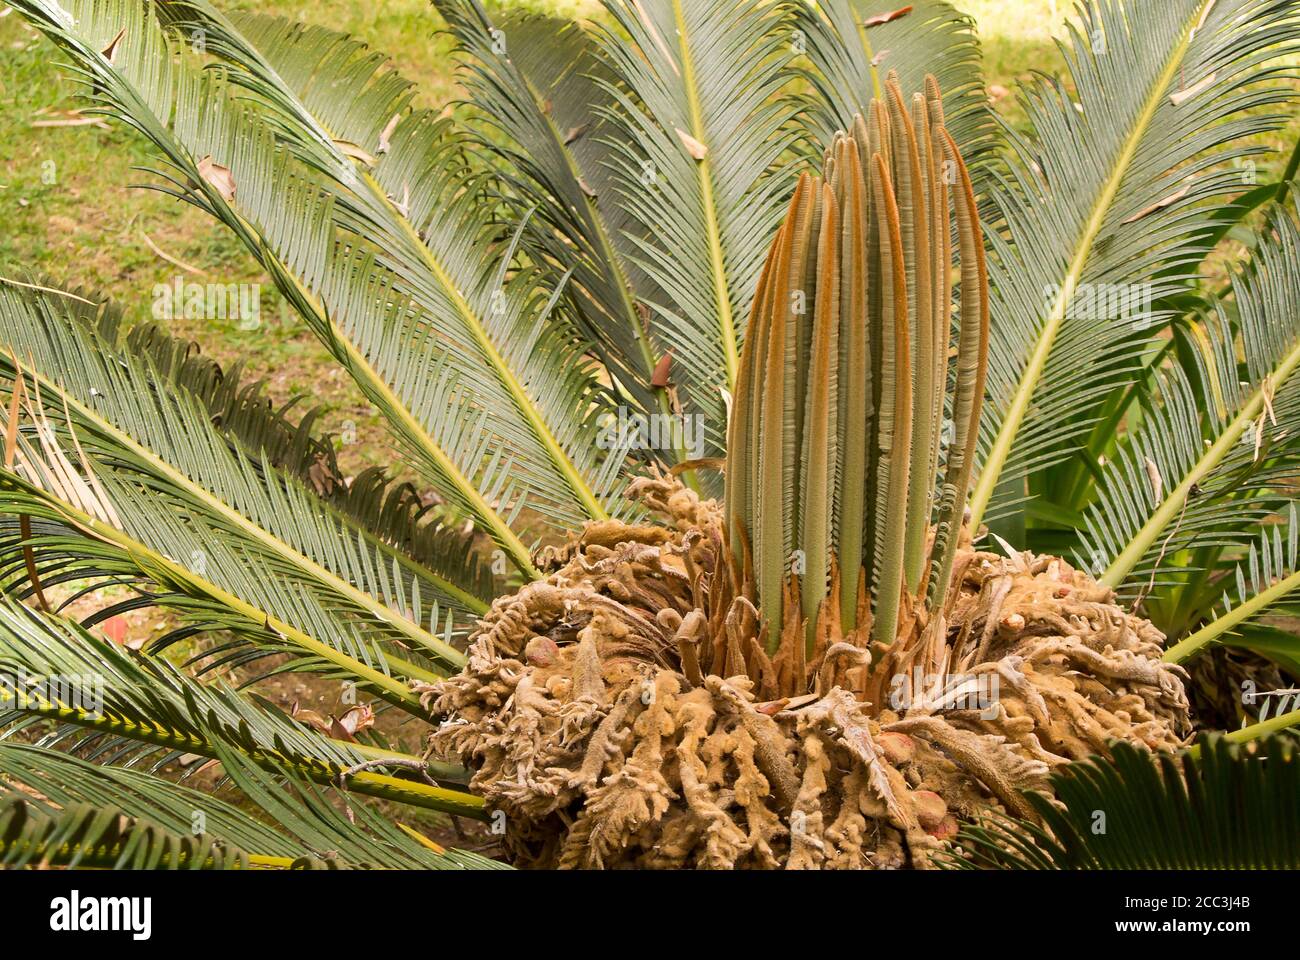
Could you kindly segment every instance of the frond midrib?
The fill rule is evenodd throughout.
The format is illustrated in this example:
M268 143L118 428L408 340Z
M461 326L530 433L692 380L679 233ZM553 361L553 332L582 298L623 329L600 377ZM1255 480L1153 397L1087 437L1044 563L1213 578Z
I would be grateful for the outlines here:
M419 235L411 223L377 182L371 171L362 164L355 164L338 149L335 133L319 120L300 100L295 92L259 53L260 65L272 75L280 88L291 96L300 113L327 140L322 144L331 151L336 162L358 169L370 195L379 203L445 292L492 367L497 379L505 388L566 483L594 520L608 520L608 514L562 446L518 378L497 349L481 320L446 267ZM236 30L233 24L228 24L229 29ZM256 50L250 42L249 49Z
M1264 409L1266 400L1272 391L1287 381L1300 365L1300 342L1297 342L1273 371L1252 393L1237 415L1213 444L1205 450L1177 487L1173 488L1139 531L1099 578L1099 582L1112 588L1118 587L1184 507L1194 486L1215 469Z
M219 759L218 753L209 741L178 731L112 716L102 712L95 713L32 695L7 686L0 686L0 703L12 702L14 709L106 733L114 733L157 746ZM347 778L348 787L356 792L476 819L486 819L485 802L478 796L364 770L350 774ZM299 757L273 750L234 747L252 762L269 769L288 768L315 782L327 785L337 784L340 771L322 760ZM354 750L360 745L331 741Z
M253 623L263 624L293 644L354 674L410 707L419 709L419 699L407 686L393 677L356 660L291 625L250 604L209 581L204 580L204 593ZM55 510L71 525L96 539L112 544L139 562L142 553L149 564L156 566L180 583L191 582L196 578L192 572L113 527L100 521L62 501L53 501ZM399 668L407 676L432 682L441 678L411 664L386 655L389 663Z
M734 323L712 178L710 154L706 154L701 160L691 160L696 165L704 215L708 250L725 365L727 390L734 390L739 363L737 336ZM702 108L695 69L688 38L689 33L681 0L673 0L673 12L676 25L684 91L687 99L691 135L699 142L707 145L707 135L703 128Z
M267 547L274 553L332 587L372 613L379 619L424 647L450 659L452 663L463 662L463 655L435 636L294 548L249 519L114 425L100 416L43 374L34 370L25 373L40 380L47 388L61 397L83 417L114 437L152 467L252 538Z

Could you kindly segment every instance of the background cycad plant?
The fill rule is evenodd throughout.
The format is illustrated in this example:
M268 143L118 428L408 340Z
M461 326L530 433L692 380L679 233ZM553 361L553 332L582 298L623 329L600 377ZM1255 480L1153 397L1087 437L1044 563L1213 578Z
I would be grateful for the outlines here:
M1106 606L1112 589L1154 621L1116 614L1175 720L1174 671L1148 662L1164 631L1175 662L1220 644L1244 645L1291 669L1296 639L1276 624L1296 585L1294 537L1282 529L1295 468L1293 382L1300 247L1285 182L1246 185L1234 167L1293 102L1297 5L1279 0L1084 4L1065 50L1069 76L1027 88L1028 134L999 129L987 107L971 25L937 2L896 10L845 0L811 6L684 0L608 4L600 26L488 13L465 0L436 3L462 51L469 101L448 114L411 108L411 87L363 45L333 32L189 2L19 0L11 5L56 43L95 109L134 128L157 154L156 186L225 224L379 412L409 483L339 476L326 438L153 329L128 330L96 296L31 277L0 283L5 458L0 483L0 573L5 591L0 663L34 678L102 660L103 703L65 703L38 685L6 691L5 784L32 784L59 768L84 771L13 815L28 839L6 857L74 857L109 823L80 815L80 803L125 812L141 826L117 862L224 864L231 858L176 837L181 759L216 758L229 783L283 828L276 838L245 812L208 820L214 844L247 862L312 862L329 849L344 866L476 863L364 806L362 796L487 819L488 803L463 788L471 778L507 816L507 846L523 862L599 862L652 823L675 839L644 863L923 863L972 792L1029 817L1015 786L1043 780L1034 764L966 763L958 783L895 786L879 815L899 836L865 852L852 814L816 820L816 755L780 758L777 737L861 728L851 768L868 782L937 755L993 756L924 716L893 732L830 690L867 694L862 655L841 649L780 673L820 697L812 714L757 710L767 656L794 609L801 657L816 657L806 629L840 566L839 610L854 650L908 636L872 662L876 710L905 657L940 658L951 626L998 635L991 599L1003 574L1068 582ZM809 337L784 355L750 342L747 318L776 323L762 296L763 257L795 192L840 222L839 298L812 295L784 335ZM390 743L368 726L294 721L267 701L212 680L229 667L240 677L315 671L404 718ZM512 703L513 762L531 763L530 740L557 720L567 799L587 814L580 824L536 793L495 790L499 745L476 735L478 693ZM744 840L699 768L659 785L655 750L701 751L715 733L733 738L736 796L774 795L772 810L755 800ZM110 584L116 592L85 626L146 605L172 610L177 627L130 655L68 622L55 605ZM683 431L662 449L601 441L610 418L701 416L706 456L694 462ZM1231 227L1263 207L1268 221L1226 288L1200 279L1199 267ZM474 764L424 761L419 740L437 713L460 713L435 745ZM734 410L775 410L741 447L727 446L729 397ZM1078 309L1086 293L1140 289L1136 313ZM964 511L974 536L986 522L1010 549L1004 558L973 552L958 533ZM855 367L839 332L853 315L881 334ZM1044 746L1068 759L1126 731L1104 728ZM790 550L804 549L799 605L781 599ZM984 327L976 203L988 252L989 326ZM663 744L652 733L674 700L685 712ZM794 822L836 834L828 860ZM963 273L952 305L944 268L955 248ZM554 590L558 578L588 583L580 605ZM196 654L175 670L162 657L183 640ZM746 377L751 355L791 377ZM1148 744L1173 747L1172 726L1155 723ZM825 160L820 194L797 176ZM617 739L627 763L591 760ZM885 338L886 290L893 290L894 337ZM1101 583L1043 560L1065 556ZM797 215L782 237L814 235ZM1000 620L1026 616L1004 595Z

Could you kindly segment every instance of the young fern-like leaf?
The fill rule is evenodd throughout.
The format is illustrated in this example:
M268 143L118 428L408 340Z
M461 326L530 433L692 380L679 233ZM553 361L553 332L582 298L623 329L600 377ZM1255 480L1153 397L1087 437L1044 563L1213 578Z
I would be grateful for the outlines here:
M768 648L774 651L791 616L803 622L809 650L819 617L834 615L850 628L870 609L871 631L880 642L892 641L901 609L924 607L932 569L949 570L973 451L988 334L987 306L977 213L967 171L943 125L937 85L907 101L892 77L887 88L888 105L875 101L868 120L856 118L851 134L839 133L826 153L823 177L801 176L784 224L771 247L754 302L730 426L726 505L734 556L743 570L751 558L757 597L768 626ZM949 333L952 320L951 196L955 196L956 221L962 267L956 397L947 403ZM945 498L936 505L943 417L949 407L960 420L944 466ZM937 505L943 527L930 536ZM952 175L952 195L941 170ZM786 606L797 595L799 610Z

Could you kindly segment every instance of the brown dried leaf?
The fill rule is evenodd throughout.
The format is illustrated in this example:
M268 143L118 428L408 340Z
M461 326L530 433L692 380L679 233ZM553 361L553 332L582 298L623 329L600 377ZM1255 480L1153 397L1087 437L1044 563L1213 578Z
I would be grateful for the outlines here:
M236 186L231 169L215 162L210 155L201 159L197 166L198 173L207 182L228 202L234 201L236 193Z
M331 718L331 734L337 738L351 741L355 739L356 734L373 726L375 718L373 709L367 704L360 704L352 707L339 718Z
M670 382L670 370L672 357L670 353L665 353L659 360L656 365L652 374L651 385L657 388L666 388Z
M1187 100L1193 97L1213 84L1217 78L1217 72L1213 72L1190 87L1184 89L1170 95L1169 99L1174 106L1178 106Z
M359 162L368 167L373 167L377 162L377 158L359 145L353 142L345 140L333 140L334 143L344 155Z
M679 128L675 128L675 131L690 155L697 161L701 161L708 155L708 147L704 144L685 131Z
M127 626L126 620L121 615L115 615L102 622L100 626L106 638L114 644L120 646L125 645Z
M912 12L913 7L910 5L889 12L875 15L869 17L863 21L863 27L869 28L885 24L901 18Z
M318 457L309 468L308 473L309 480L317 493L323 496L331 494L337 485L336 477L330 472L327 465L322 458Z
M124 36L125 32L125 27L116 34L106 47L101 50L101 54L107 59L110 64L117 65L116 57L120 43Z
M1178 191L1150 205L1122 221L1123 225L1132 223L1169 206L1186 196L1190 189L1190 184Z
M88 115L77 109L53 111L42 110L37 112L36 116L47 115L48 119L33 120L30 125L34 128L52 128L93 126L107 130L112 128L100 116Z
M291 718L317 731L328 735L331 731L331 721L316 711L308 709L300 709L296 701L292 706L290 714Z
M571 144L582 137L587 131L590 125L588 122L571 128L566 133L563 141L565 145Z
M391 148L391 138L397 127L401 119L402 115L398 113L391 118L381 133L377 150L380 155L387 153Z
M1149 457L1144 457L1144 468L1153 490L1154 498L1155 503L1159 504L1162 499L1163 485L1163 481L1157 466Z
M14 382L5 430L4 462L5 470L13 472L18 446L18 421L24 386L24 382L21 376L16 374ZM14 369L20 374L21 370L11 349L11 356L14 356Z
M403 193L401 201L395 201L394 206L403 217L409 217L410 211L410 196L409 185L403 182Z

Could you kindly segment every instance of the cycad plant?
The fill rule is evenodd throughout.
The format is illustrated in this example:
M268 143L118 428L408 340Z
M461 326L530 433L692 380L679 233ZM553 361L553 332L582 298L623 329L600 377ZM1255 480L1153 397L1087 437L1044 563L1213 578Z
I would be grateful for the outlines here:
M386 421L402 475L341 476L330 439L152 325L130 327L96 296L30 277L0 283L4 460L0 486L0 664L5 667L3 855L8 861L167 865L468 866L488 861L441 847L405 821L401 804L487 821L512 863L572 866L923 866L951 862L962 821L1041 817L1024 791L1051 791L1050 773L1122 741L1160 752L1180 749L1191 727L1183 680L1212 646L1234 645L1291 672L1297 640L1277 624L1299 579L1289 501L1297 451L1295 367L1300 356L1300 236L1286 197L1295 161L1272 183L1245 182L1244 164L1290 104L1300 7L1290 0L1094 1L1082 7L1064 50L1070 76L1026 88L1027 133L1001 128L987 107L971 25L944 5L610 0L598 26L486 12L471 0L437 0L462 54L468 101L451 112L412 109L410 85L354 39L260 15L225 16L204 2L19 0L12 5L56 42L95 108L134 127L157 152L156 186L226 224ZM258 674L318 673L359 700L345 718L290 716L255 693ZM88 632L116 612L165 607L178 626L135 653ZM1226 286L1200 279L1200 263L1253 216L1263 224ZM202 798L183 780L211 758L242 805ZM55 604L109 585L115 598L78 625ZM395 743L376 733L374 711L405 717ZM1288 725L1285 713L1232 736Z

